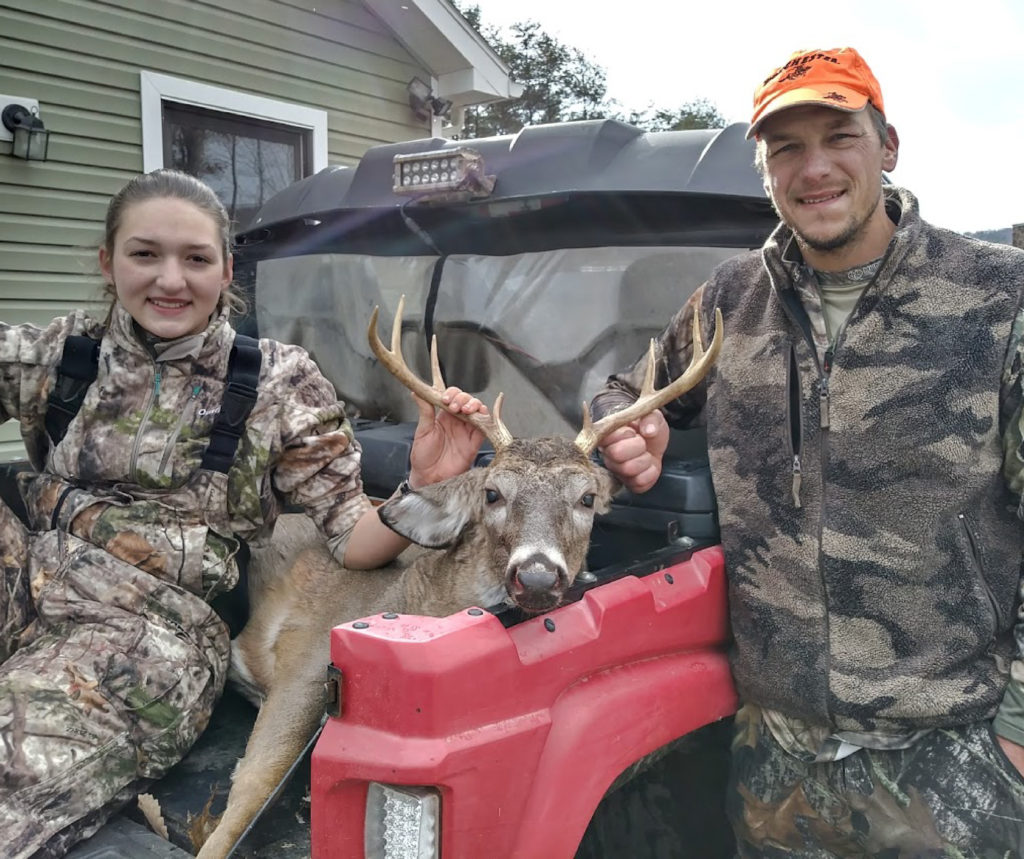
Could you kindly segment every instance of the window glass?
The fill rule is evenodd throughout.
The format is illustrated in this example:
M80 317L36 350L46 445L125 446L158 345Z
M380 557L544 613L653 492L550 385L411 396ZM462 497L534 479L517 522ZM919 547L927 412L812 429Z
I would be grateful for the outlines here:
M217 111L164 102L163 121L165 164L192 174L210 185L224 204L232 219L234 231L244 230L265 201L307 174L309 132L282 125Z

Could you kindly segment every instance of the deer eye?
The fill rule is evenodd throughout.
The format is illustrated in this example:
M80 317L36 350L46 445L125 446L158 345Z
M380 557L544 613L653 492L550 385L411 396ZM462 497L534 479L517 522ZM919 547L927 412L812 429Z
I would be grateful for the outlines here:
M498 491L489 488L485 490L485 496L487 504L494 504L498 502L501 497Z
M587 493L582 496L580 503L585 507L590 508L594 507L595 497L594 493Z

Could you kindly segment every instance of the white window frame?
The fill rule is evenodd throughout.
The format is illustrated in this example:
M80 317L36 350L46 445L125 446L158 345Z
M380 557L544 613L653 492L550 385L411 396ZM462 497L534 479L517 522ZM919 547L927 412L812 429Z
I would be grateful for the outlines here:
M143 171L147 172L164 167L162 104L164 100L282 124L311 132L312 142L312 174L328 167L327 130L327 111L299 105L145 70L140 70L140 85L143 152Z

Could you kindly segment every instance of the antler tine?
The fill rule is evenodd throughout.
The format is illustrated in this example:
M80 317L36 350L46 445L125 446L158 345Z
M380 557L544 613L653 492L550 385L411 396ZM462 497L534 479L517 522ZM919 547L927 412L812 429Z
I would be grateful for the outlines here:
M370 317L367 334L370 347L383 366L410 391L435 407L446 409L442 396L446 388L438 360L436 334L431 340L431 362L432 384L428 384L411 371L402 355L401 346L402 317L404 309L405 295L399 301L393 325L390 350L385 347L378 334L377 325L379 314L379 306L375 306ZM496 451L506 448L514 439L499 417L504 394L499 394L490 415L471 414L467 415L457 414L457 418L481 430Z
M650 344L644 380L639 397L634 403L616 412L611 413L595 423L592 421L588 405L583 403L583 426L575 441L576 446L586 455L592 453L603 437L641 417L648 414L693 388L703 379L718 356L723 341L723 323L720 309L716 308L714 337L708 350L704 352L700 330L700 320L699 309L695 311L693 320L692 355L690 363L685 372L659 391L654 389L655 367L655 346L653 338Z
M445 383L441 372L437 348L437 339L436 334L431 337L430 360L433 388L442 392L447 387Z

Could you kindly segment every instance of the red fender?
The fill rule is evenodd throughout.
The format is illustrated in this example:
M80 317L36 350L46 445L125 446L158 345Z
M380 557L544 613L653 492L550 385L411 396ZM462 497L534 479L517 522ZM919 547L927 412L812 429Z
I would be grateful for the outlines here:
M473 609L444 618L374 616L332 631L332 661L342 672L342 716L329 720L313 754L312 791L313 857L362 857L367 782L436 786L442 794L442 857L572 857L597 805L614 778L636 760L676 738L735 711L736 701L725 655L728 632L723 558L719 546L696 552L689 560L641 578L627 577L590 590L582 600L506 630L495 616Z

